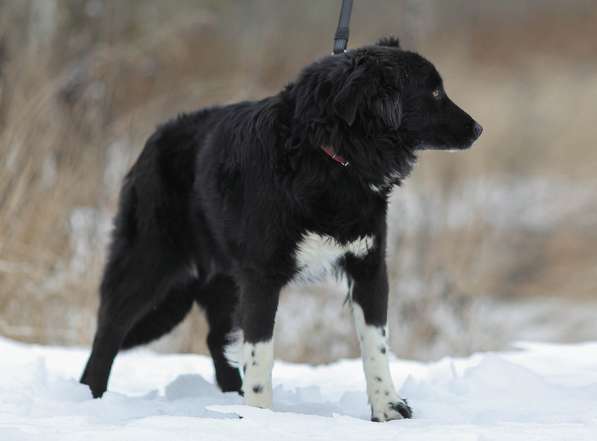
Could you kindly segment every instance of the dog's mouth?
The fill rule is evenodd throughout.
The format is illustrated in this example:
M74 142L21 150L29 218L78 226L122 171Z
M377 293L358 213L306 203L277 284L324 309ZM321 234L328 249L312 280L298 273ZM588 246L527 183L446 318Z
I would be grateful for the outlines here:
M434 145L436 144L422 144L417 147L417 150L430 150L445 151L456 152L469 149L475 141L473 140L464 144L445 143Z
M456 151L460 151L468 149L472 146L477 139L482 135L483 129L479 124L475 123L472 129L472 133L468 140L462 143L456 143L452 141L441 141L436 144L430 144L424 143L417 147L417 150L435 150Z
M442 151L457 152L468 149L472 146L472 142L467 144L452 144L430 145L424 144L417 147L417 150L424 150L422 151L429 150Z

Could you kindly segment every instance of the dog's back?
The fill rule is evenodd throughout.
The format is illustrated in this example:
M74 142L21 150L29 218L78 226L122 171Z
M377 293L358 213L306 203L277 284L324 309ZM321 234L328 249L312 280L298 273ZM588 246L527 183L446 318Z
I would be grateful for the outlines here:
M135 249L150 247L154 245L161 247L160 252L169 252L170 260L175 260L181 265L188 265L196 253L196 234L198 227L197 223L191 224L191 204L199 151L209 133L216 117L222 112L220 108L209 108L195 113L182 115L159 127L148 140L140 156L125 178L120 198L120 203L112 239L113 246L119 247L119 242ZM153 250L145 249L148 253Z

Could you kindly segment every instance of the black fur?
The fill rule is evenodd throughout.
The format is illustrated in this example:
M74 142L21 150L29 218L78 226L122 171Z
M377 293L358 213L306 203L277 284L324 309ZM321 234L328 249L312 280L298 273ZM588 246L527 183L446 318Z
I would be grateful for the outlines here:
M96 398L105 392L112 363L117 351L153 340L171 330L188 313L194 301L205 310L210 328L208 343L215 365L218 384L224 390L241 390L241 374L227 363L222 351L232 330L240 326L248 343L271 339L280 289L297 275L296 248L307 231L329 236L342 245L364 236L374 237L374 244L364 257L347 253L338 264L352 285L352 300L362 307L367 324L382 325L386 323L388 287L385 262L387 199L393 185L400 184L413 167L418 149L468 148L480 135L480 126L445 95L440 76L431 63L415 53L401 50L397 39L382 39L378 44L321 59L306 67L296 80L278 94L261 100L205 109L179 117L156 130L124 181L109 256L101 285L101 303L93 349L81 381L89 385ZM321 146L330 146L351 163L344 168L324 153Z

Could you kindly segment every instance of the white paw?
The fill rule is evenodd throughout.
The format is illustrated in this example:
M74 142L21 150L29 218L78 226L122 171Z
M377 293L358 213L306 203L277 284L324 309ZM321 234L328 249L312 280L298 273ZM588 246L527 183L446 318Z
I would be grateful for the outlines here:
M396 396L394 398L390 398L382 391L375 396L376 399L371 400L371 420L375 422L383 422L393 420L412 418L413 414L411 409L406 400L400 398Z
M243 385L243 389L244 401L246 405L267 409L272 409L272 390L271 386L269 386L258 384L254 384L252 385Z

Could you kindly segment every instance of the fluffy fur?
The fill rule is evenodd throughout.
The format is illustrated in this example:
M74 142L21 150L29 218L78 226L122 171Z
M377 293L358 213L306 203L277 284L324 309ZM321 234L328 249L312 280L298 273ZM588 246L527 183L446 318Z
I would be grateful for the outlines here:
M251 381L264 383L252 385L248 404L269 405L271 398L256 397L263 391L271 391L272 334L280 289L300 276L306 251L300 249L309 237L324 237L336 252L330 266L347 276L351 287L350 298L360 311L357 325L363 335L377 336L386 326L388 287L385 263L387 199L391 189L409 174L420 149L465 149L480 136L481 127L446 96L440 76L432 64L416 53L401 50L397 39L387 37L374 45L323 58L306 67L294 81L276 95L260 100L209 108L181 116L156 129L124 181L109 254L100 288L101 298L97 330L92 352L81 381L89 385L95 398L101 396L106 389L112 362L119 350L148 342L173 329L196 303L204 309L210 326L208 342L216 370L217 382L223 391L243 391L240 370L230 365L223 353L233 330L241 329L247 354L255 347L264 348L244 362L267 364L252 370ZM391 402L370 395L375 420L410 417L410 408L390 390ZM382 357L366 371L368 385L374 385L377 378L367 371L384 372L384 388L389 390L384 345ZM363 341L383 342L382 336L362 340L363 354L371 355L380 350ZM345 168L323 151L325 145L351 163Z

